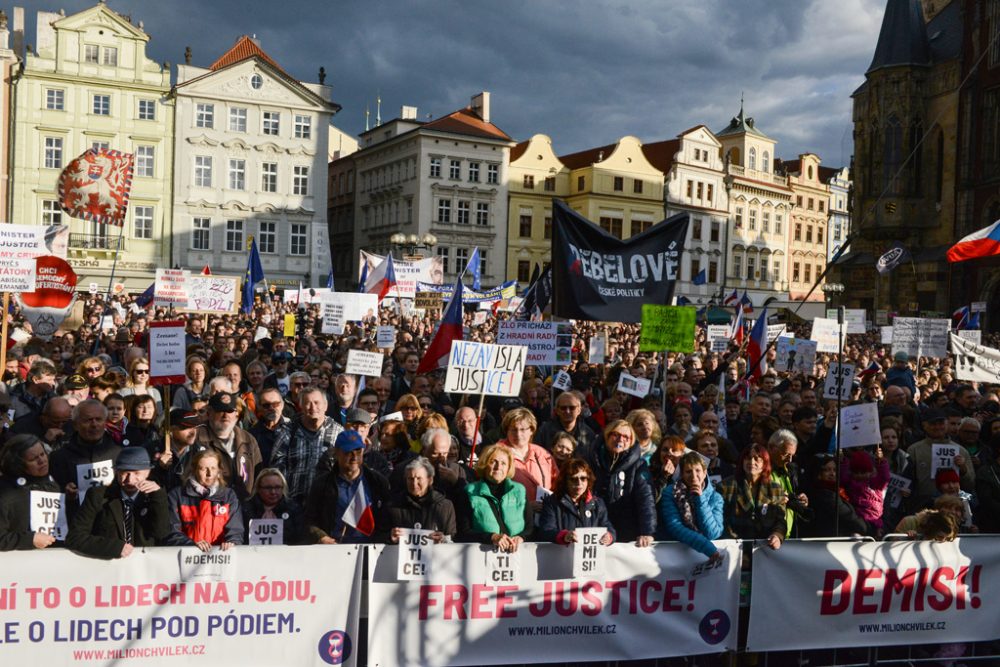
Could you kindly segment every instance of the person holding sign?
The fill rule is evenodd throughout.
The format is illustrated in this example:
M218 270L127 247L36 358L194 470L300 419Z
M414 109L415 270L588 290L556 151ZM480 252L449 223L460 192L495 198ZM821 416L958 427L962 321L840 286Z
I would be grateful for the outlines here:
M420 529L432 531L430 538L435 543L450 542L457 530L454 505L443 494L433 488L435 468L427 459L421 456L409 462L403 470L406 489L404 493L398 494L391 502L388 510L391 528L390 541L397 544L400 537L400 529ZM437 429L446 435L447 431Z
M111 559L128 557L135 547L155 546L170 533L170 518L166 492L155 482L149 479L152 465L147 450L138 446L124 448L116 459L114 467L114 481L107 487L100 486L91 488L87 493L82 506L74 518L66 543L68 548L96 558Z
M224 552L236 544L243 544L244 530L240 505L235 492L227 486L225 478L228 467L224 463L224 454L212 447L195 452L190 460L185 476L183 486L172 489L168 496L171 521L171 529L165 540L166 544L173 546L196 546L203 552L210 552L213 546L219 546Z
M487 544L492 544L502 552L515 552L530 533L533 525L533 513L524 486L512 480L515 471L513 451L509 448L501 445L491 445L484 450L478 460L475 471L479 480L468 485L458 515L460 541Z
M704 459L696 452L689 452L680 459L680 477L671 484L662 495L659 505L659 516L669 537L685 544L715 561L721 559L722 555L711 541L721 538L724 526L723 515L724 501L707 479L708 473Z
M648 470L631 424L624 420L616 420L606 427L604 433L604 444L594 453L590 462L596 477L594 492L607 504L610 520L616 528L618 541L635 541L637 546L646 547L653 545L656 522L656 514L652 490L648 480Z
M539 541L549 541L565 545L576 542L576 528L605 527L607 531L599 542L606 546L612 544L615 538L616 532L608 516L607 508L602 499L593 495L593 486L596 478L589 464L580 459L570 459L560 469L558 480L554 493L546 497L543 503L539 527L536 536Z
M64 506L65 499L58 484L49 475L49 458L43 443L35 436L25 434L14 436L7 441L0 456L0 551L43 549L58 544L53 529L58 526L58 515L62 514L63 524L65 528L65 507L56 507L60 497ZM39 512L33 505L42 505L41 517L54 519L38 525Z
M86 491L93 486L107 486L113 480L113 463L122 449L105 430L108 413L107 408L97 400L89 399L74 407L72 417L74 432L62 447L53 454L51 460L51 474L64 490L69 498L82 504Z
M940 454L943 445L952 454L945 467L953 467L959 472L961 488L969 493L975 490L975 474L970 456L967 450L950 439L947 432L948 427L946 414L940 410L933 408L925 411L922 426L926 437L912 444L906 452L914 467L914 489L909 506L916 508L926 507L937 494L935 476L938 466L935 461L935 446Z
M304 535L304 520L302 508L288 498L288 485L282 473L277 468L264 468L258 475L255 481L252 497L243 507L243 514L248 544L275 544L294 545L303 543ZM262 535L272 536L273 541L265 541Z

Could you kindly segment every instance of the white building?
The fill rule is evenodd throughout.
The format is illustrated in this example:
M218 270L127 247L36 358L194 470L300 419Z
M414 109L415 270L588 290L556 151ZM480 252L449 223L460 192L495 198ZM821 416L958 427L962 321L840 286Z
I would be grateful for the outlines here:
M831 261L850 233L850 222L849 199L852 184L851 180L850 169L846 167L838 169L820 167L820 174L824 181L830 188L830 198L828 206L828 228L827 261Z
M208 68L180 65L172 94L176 101L176 153L174 189L175 239L172 262L193 270L208 264L216 274L242 275L245 270L250 236L256 239L266 278L271 285L324 285L331 265L327 223L327 169L330 119L341 107L331 101L331 90L327 85L299 82L289 75L250 38L245 36Z

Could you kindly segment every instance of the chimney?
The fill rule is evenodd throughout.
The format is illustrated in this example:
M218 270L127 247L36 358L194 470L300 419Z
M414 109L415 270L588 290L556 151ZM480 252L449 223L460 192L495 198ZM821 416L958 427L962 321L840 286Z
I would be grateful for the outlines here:
M484 91L471 98L471 110L479 116L483 122L488 123L490 122L490 92Z
M52 12L38 11L36 21L36 27L37 37L35 46L36 52L43 57L54 57L56 46L56 32L52 24L61 18L60 14Z
M409 106L403 105L400 112L400 120L416 120L418 111L417 107L413 106Z
M25 20L24 15L24 8L20 7L13 7L13 40L12 47L15 54L19 57L24 57Z

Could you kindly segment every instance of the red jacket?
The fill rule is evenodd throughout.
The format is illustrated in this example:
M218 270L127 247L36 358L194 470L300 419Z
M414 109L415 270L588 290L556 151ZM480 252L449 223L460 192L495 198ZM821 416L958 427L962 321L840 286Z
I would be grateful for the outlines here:
M204 540L213 545L218 545L224 542L243 544L244 528L240 506L236 494L231 488L221 487L214 493L206 497L201 496L186 484L170 491L168 498L171 517L171 532L166 540L166 544L178 546L192 545Z

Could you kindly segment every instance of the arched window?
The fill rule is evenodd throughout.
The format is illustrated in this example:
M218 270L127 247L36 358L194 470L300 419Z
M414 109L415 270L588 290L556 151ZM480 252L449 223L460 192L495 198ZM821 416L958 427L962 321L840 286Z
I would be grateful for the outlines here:
M883 187L888 186L890 194L901 194L900 180L896 175L902 163L903 135L902 126L897 117L891 116L886 124L883 151Z
M807 169L807 176L808 180L813 180L814 173L813 168L810 164Z
M755 148L751 147L748 152L748 168L752 170L756 170L756 152Z
M769 152L765 150L762 154L762 169L765 173L769 173L770 169L770 165Z

